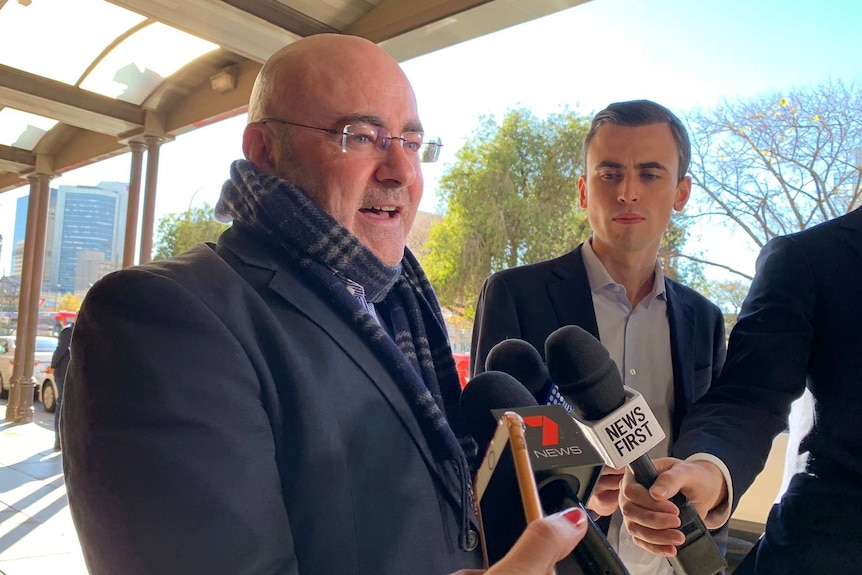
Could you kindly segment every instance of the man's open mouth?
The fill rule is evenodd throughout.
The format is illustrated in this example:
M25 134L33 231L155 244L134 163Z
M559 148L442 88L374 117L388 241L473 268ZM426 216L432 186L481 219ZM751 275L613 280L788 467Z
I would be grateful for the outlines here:
M364 213L377 215L378 216L386 216L392 218L400 212L399 208L392 206L387 206L372 206L368 208L361 208L360 211Z

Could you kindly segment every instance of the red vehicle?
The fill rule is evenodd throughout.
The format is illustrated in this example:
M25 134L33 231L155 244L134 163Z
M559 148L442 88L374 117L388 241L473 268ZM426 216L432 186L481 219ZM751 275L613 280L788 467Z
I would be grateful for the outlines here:
M50 336L57 337L62 329L66 325L75 321L77 312L71 311L46 311L42 312L38 312L38 320L36 332L37 335ZM14 335L17 330L18 316L17 312L9 311L0 312L0 335Z
M466 353L453 353L462 389L466 386L466 384L469 379L469 373L470 355Z

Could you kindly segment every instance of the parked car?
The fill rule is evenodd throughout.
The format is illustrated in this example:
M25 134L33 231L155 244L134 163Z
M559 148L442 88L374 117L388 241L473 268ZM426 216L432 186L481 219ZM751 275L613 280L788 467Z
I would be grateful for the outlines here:
M0 337L0 397L7 397L10 386L10 380L13 373L16 336L5 335ZM50 365L53 353L58 344L57 338L48 336L37 336L34 358L34 377L37 383L36 389L44 379L46 370Z
M54 377L53 369L49 366L43 377L37 386L38 400L42 402L44 410L50 413L55 412L57 405L57 398L58 394Z

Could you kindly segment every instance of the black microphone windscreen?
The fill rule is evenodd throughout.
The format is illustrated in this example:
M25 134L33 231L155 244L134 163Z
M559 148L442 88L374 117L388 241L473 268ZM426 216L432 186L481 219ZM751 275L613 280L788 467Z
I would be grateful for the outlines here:
M461 411L468 433L473 436L479 446L480 450L484 450L491 440L496 429L497 421L490 410L535 406L537 402L531 393L513 377L507 373L496 371L487 371L477 375L470 380L462 392L460 400Z
M584 417L589 420L598 420L622 405L625 400L625 393L618 369L605 347L590 333L575 325L560 327L548 337L545 343L545 352L551 379L555 382L563 396L581 409Z
M485 366L487 371L499 371L509 374L519 381L534 397L547 394L547 389L550 378L547 367L538 350L529 343L523 340L514 338L501 341L492 348L487 356Z

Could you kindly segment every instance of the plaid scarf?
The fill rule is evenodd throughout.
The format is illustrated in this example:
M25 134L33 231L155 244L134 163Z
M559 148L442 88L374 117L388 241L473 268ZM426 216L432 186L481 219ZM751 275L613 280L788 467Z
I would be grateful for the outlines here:
M462 526L458 544L466 550L469 527L469 511L472 507L470 476L467 458L474 459L478 450L475 442L463 429L459 404L460 386L441 311L435 295L421 267L409 249L405 248L404 256L399 265L388 267L354 236L314 202L304 191L284 180L259 171L247 160L236 160L231 167L231 179L225 182L215 210L217 220L238 222L277 239L290 258L299 264L313 284L366 341L394 378L408 402L437 461L452 461L461 486ZM346 288L339 275L359 283L365 290L367 299L375 305L378 314L392 329L392 337Z

